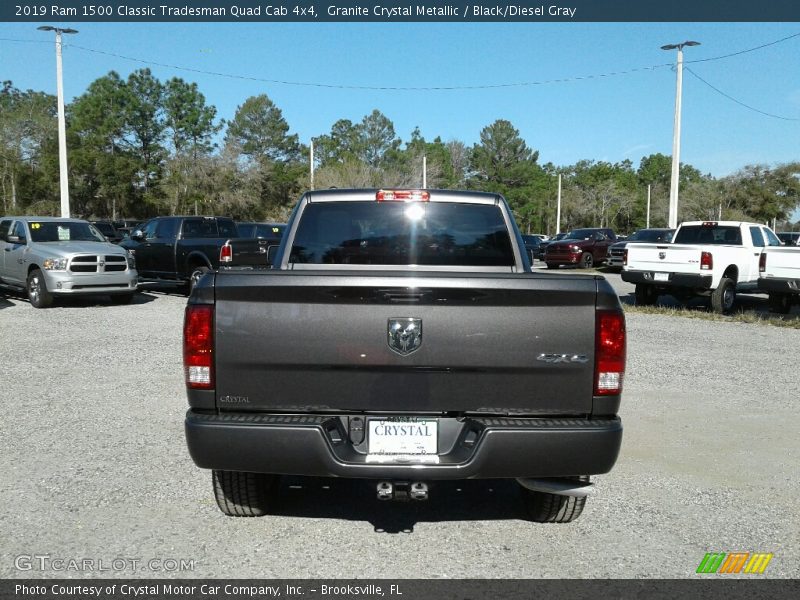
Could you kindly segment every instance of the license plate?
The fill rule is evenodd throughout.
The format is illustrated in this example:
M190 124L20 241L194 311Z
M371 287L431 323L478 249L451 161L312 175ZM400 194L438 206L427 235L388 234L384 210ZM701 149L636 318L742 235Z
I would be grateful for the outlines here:
M667 273L661 273L658 272L654 273L654 280L657 281L663 281L661 282L669 281L669 274Z
M438 422L434 419L422 419L405 421L385 419L370 419L368 429L368 454L376 456L437 456L438 444Z

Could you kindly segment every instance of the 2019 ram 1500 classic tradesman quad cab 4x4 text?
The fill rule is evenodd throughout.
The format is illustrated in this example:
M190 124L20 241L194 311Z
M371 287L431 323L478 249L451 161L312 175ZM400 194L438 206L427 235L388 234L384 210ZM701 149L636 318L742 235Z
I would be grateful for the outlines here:
M70 296L107 295L116 304L128 304L137 292L137 275L133 259L127 251L111 243L91 224L83 220L46 217L0 217L0 284L27 291L31 305L36 308L50 307L56 298Z
M659 294L670 294L683 301L696 296L710 295L712 310L718 313L727 313L732 309L737 291L758 291L759 265L761 254L767 246L781 246L780 241L768 227L756 223L736 222L698 222L681 223L670 244L632 244L624 249L622 280L636 284L635 292L637 305L650 305L655 303Z
M603 276L532 273L508 205L501 196L485 193L426 190L325 190L305 193L294 211L270 270L219 271L202 277L189 299L184 321L184 362L189 405L185 426L189 451L197 466L212 469L217 504L227 515L252 516L268 512L276 478L280 474L373 479L379 499L427 498L429 482L446 479L517 478L535 521L568 522L579 516L590 488L589 476L608 472L616 461L623 433L618 413L625 363L625 321L617 295Z

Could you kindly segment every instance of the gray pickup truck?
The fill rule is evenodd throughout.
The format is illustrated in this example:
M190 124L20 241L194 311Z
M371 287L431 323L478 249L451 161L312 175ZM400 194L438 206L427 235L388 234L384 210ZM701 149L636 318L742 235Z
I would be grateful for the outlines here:
M17 217L0 217L0 281L3 285L27 291L31 305L37 308L48 308L58 296L107 295L116 304L128 304L136 293L138 277L132 256L124 249L111 243L91 224L83 220L48 217Z
M516 478L533 521L568 522L579 517L591 488L589 476L610 471L621 446L622 426L618 414L625 366L625 321L618 298L603 276L532 272L518 230L505 200L496 194L429 190L331 190L306 192L295 209L270 270L221 271L203 276L188 300L184 323L184 365L189 406L184 426L190 455L199 467L211 469L218 508L230 516L255 516L269 513L279 475L373 479L379 500L425 499L437 480Z

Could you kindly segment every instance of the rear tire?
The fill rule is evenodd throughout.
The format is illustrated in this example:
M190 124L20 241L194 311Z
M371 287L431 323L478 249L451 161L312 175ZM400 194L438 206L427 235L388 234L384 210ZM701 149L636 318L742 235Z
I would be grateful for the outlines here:
M548 269L554 269L558 268L559 265L555 263L550 263L549 261L546 265Z
M769 308L771 312L781 314L787 314L790 310L792 302L791 296L789 294L773 293L769 293Z
M586 251L581 257L580 264L580 268L587 269L591 269L594 265L594 259L592 254Z
M736 286L735 281L727 277L723 277L720 282L719 286L711 293L711 307L713 312L719 314L728 314L732 309L735 302L736 294Z
M574 521L582 514L587 498L581 497L567 496L529 490L521 486L523 498L530 520L541 523L568 523ZM576 481L589 482L589 476L569 477Z
M27 290L30 303L34 308L47 308L52 306L54 299L53 294L48 291L44 275L40 269L34 269L28 274L27 285Z
M274 490L277 479L275 475L234 471L213 470L212 476L215 498L219 509L228 516L241 517L255 517L267 515L274 496Z
M651 306L656 304L658 298L658 294L654 286L642 283L637 283L635 289L635 298L637 306Z

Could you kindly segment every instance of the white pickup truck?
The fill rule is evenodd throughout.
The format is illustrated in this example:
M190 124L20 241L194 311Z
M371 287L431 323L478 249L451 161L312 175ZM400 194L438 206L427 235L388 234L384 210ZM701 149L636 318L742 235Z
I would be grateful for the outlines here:
M624 253L622 280L636 284L635 296L638 305L653 305L660 294L670 294L682 302L697 296L710 296L712 310L717 313L727 313L732 309L737 291L758 291L759 268L761 256L767 246L781 246L780 240L768 227L755 223L726 221L682 222L670 244L631 244Z
M768 248L761 254L760 269L761 273L758 282L758 286L761 291L769 294L769 305L772 312L784 314L788 313L793 303L800 301L800 248L793 245L781 248Z

